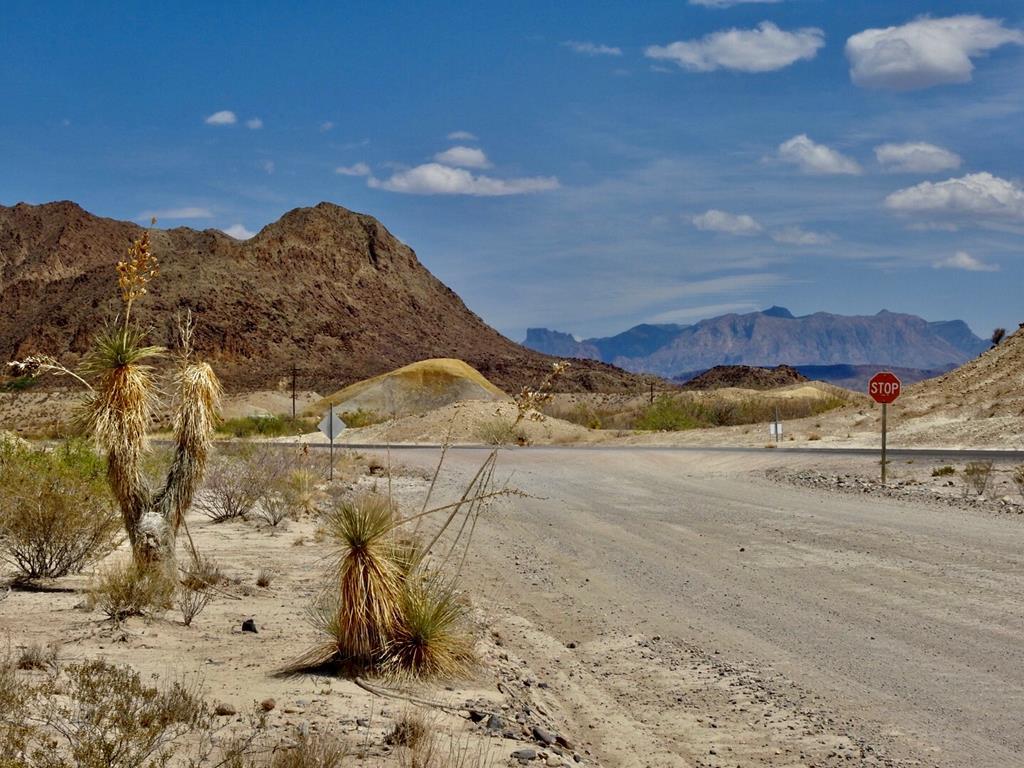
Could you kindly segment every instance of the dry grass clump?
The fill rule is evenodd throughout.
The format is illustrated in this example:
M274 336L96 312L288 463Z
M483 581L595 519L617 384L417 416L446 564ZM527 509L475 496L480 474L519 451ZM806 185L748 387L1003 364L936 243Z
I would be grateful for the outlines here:
M87 602L90 608L101 610L112 621L117 623L130 616L149 615L171 607L176 588L175 582L163 568L138 564L133 560L123 560L109 566L99 573L88 587Z
M207 607L213 596L208 588L196 587L183 581L178 586L176 590L175 602L182 616L183 624L187 627L191 626L194 619Z
M260 568L257 574L256 581L256 585L261 588L268 588L271 584L275 575L272 570L264 568Z
M976 461L967 463L963 472L963 476L966 482L968 487L972 488L979 496L984 494L990 480L993 469L993 463L990 459L983 461Z
M315 734L300 736L294 745L281 748L275 748L268 764L268 768L340 768L344 763L348 753L346 746L332 736L326 735Z
M1012 470L1011 474L1011 478L1017 488L1019 493L1024 497L1024 465L1019 465Z
M0 556L17 570L19 580L26 581L42 578L55 578L79 572L114 549L120 540L121 520L105 482L105 463L83 443L73 440L51 451L36 451L13 444L5 448L0 475Z
M498 446L509 445L526 445L529 441L527 433L521 427L517 421L499 416L480 422L476 429L476 438L486 445Z

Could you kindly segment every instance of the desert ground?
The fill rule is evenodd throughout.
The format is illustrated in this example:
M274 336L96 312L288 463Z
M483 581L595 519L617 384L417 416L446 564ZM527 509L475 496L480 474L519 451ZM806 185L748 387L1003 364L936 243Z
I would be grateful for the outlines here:
M878 460L821 453L645 450L641 448L589 450L549 447L502 450L499 472L524 495L503 500L481 516L463 572L480 624L478 651L483 662L477 678L441 687L418 687L414 694L450 708L425 707L444 743L485 765L718 766L830 766L847 765L1008 766L1023 759L1019 705L1024 696L1018 603L1023 596L1024 517L1017 499L992 507L966 497L959 476L952 487L931 478L931 470L957 458L900 459L893 467L896 487L885 493L871 483ZM275 673L318 639L304 612L320 585L328 549L310 517L277 532L243 521L214 524L195 514L189 526L198 547L236 579L188 629L173 614L116 628L82 607L85 576L62 579L47 591L13 591L0 605L0 631L15 652L31 645L57 643L61 660L105 657L165 679L199 674L212 700L228 705L239 725L252 704L272 697L271 730L284 739L302 729L343 734L358 765L402 765L402 750L384 743L387 735L413 704L369 693L351 680L318 676L278 677ZM436 449L364 452L339 483L390 490L405 508L418 508L439 454ZM438 498L455 498L487 451L455 448L446 457ZM1011 457L996 467L998 493L1010 493L1006 480ZM364 472L369 464L393 467L393 480ZM268 588L254 584L260 568L274 574ZM899 488L929 487L929 494L901 497ZM255 619L258 634L240 632L246 618ZM845 489L824 480L846 477Z

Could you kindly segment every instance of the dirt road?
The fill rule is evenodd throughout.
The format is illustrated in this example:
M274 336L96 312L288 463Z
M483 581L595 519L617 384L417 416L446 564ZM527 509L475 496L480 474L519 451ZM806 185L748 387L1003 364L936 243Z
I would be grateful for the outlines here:
M963 766L1024 766L1024 520L950 508L806 490L769 483L752 470L783 457L694 453L584 452L565 450L507 452L500 463L514 485L534 497L507 504L480 524L469 570L484 597L519 617L499 629L563 705L563 714L602 764L623 766L869 764ZM459 450L448 458L449 472L464 476L484 454ZM429 465L437 452L402 452L403 463ZM845 460L868 470L868 458Z

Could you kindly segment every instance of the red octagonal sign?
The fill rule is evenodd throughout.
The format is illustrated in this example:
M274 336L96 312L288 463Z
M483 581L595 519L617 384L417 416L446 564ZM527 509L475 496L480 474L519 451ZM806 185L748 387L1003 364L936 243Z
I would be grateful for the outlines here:
M878 373L869 380L868 387L868 394L877 402L883 404L889 404L895 401L899 396L901 392L901 383L898 377L891 372L884 371Z

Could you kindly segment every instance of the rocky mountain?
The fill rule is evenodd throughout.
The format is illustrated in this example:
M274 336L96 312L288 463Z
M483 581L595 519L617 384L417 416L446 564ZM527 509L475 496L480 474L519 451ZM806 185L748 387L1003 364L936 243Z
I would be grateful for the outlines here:
M132 314L151 327L154 343L171 344L173 317L177 310L191 309L198 323L196 343L228 387L235 390L273 387L288 379L295 363L300 387L328 391L426 358L459 358L508 391L543 378L553 359L514 343L487 325L419 262L413 250L398 240L376 219L329 203L291 211L247 241L238 241L217 230L157 229L151 235L160 273ZM0 208L0 362L43 352L72 363L86 350L97 329L120 311L114 266L142 230L135 224L94 216L70 201ZM561 382L566 390L618 391L644 387L640 378L601 362L579 361Z
M691 390L709 390L733 387L758 390L772 389L810 381L807 377L792 367L785 365L780 365L773 368L766 368L738 365L725 365L714 367L695 376L686 379L682 389Z
M674 377L686 372L698 372L720 365L740 365L768 367L784 364L796 367L845 365L894 366L906 369L942 369L968 361L987 349L989 343L975 336L962 320L930 322L916 316L885 311L871 316L844 316L822 312L800 317L779 306L760 312L724 315L689 325L639 325L613 337L587 339L578 343L570 335L531 328L524 343L537 351L547 351L547 339L558 338L560 354L601 360L634 371Z

